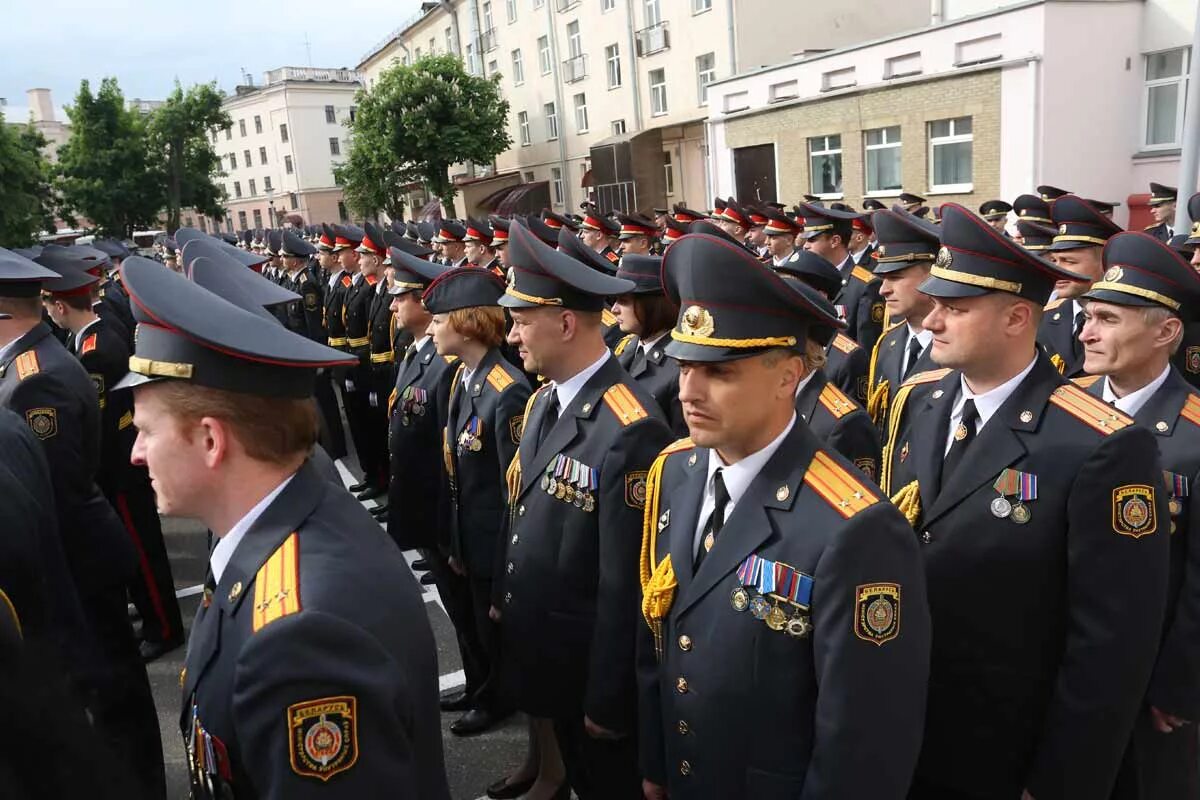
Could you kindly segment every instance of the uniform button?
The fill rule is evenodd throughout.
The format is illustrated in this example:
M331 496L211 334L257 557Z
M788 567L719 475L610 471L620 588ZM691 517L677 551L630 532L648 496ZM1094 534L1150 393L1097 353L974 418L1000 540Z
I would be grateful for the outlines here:
M504 598L504 602L507 604L511 603L512 598L512 594L511 592L507 592Z
M508 574L512 574L515 568L514 563L510 561L507 563L506 568Z
M680 720L678 723L678 730L679 734L683 735L687 735L689 733L690 729L688 725L685 721Z
M686 776L691 774L691 765L687 760L680 761L679 771L680 769L680 774Z
M511 541L513 545L517 544L519 540L519 536L515 533L512 537Z
M926 529L921 536L922 542L927 544L931 542L931 536L930 532Z
M525 507L523 504L518 507L518 515L520 516L524 516L525 512Z
M678 694L684 694L688 692L688 683L685 677L681 676L677 678L677 682L676 686Z
M681 650L687 652L692 650L692 641L688 635L681 635L678 640L678 644Z

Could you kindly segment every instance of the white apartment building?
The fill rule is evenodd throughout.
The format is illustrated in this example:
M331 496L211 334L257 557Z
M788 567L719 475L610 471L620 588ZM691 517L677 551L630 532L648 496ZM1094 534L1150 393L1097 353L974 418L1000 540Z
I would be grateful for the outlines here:
M224 169L218 180L224 188L228 212L224 221L193 220L186 211L182 224L233 232L245 229L277 227L291 215L298 215L304 225L348 219L341 189L335 183L333 169L348 153L350 133L345 123L353 118L355 93L361 86L360 74L353 70L300 67L282 67L267 72L262 86L240 86L222 105L233 121L229 128L212 132L212 143Z

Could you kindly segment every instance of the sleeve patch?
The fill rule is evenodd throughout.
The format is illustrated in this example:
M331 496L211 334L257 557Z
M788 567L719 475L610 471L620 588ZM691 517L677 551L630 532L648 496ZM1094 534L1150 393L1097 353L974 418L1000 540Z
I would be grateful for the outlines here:
M520 444L521 439L523 432L525 416L522 414L511 417L509 421L509 427L511 440L515 444Z
M314 311L318 308L319 302L318 293L315 291L311 291L304 294L304 305L307 310Z
M51 438L57 434L57 418L56 409L52 407L40 407L27 410L25 414L28 425L37 437L44 440Z
M855 590L855 622L854 633L858 638L879 646L898 637L900 630L900 611L901 585L894 583L877 583L857 586Z
M872 481L876 481L876 463L874 458L860 458L854 460L855 466L861 471Z
M636 471L625 474L625 501L628 506L640 510L644 510L647 496L647 471Z
M1124 485L1113 490L1113 528L1116 533L1137 539L1153 533L1157 530L1154 488L1146 485Z
M357 702L354 696L345 695L321 698L290 705L287 712L290 763L293 770L298 775L326 781L338 773L350 769L357 762Z
M871 305L870 311L870 315L872 322L881 323L884 321L885 311L885 304L882 302L878 302Z

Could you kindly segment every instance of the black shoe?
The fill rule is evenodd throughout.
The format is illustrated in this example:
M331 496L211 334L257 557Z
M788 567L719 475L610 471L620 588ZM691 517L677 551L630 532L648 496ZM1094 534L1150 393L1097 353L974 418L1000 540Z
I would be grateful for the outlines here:
M411 566L413 570L421 572L428 572L430 569L430 565L427 559L423 558L418 558L412 562Z
M512 800L526 794L532 788L537 776L518 782L508 782L508 777L503 777L486 788L486 795L493 800Z
M370 509L370 513L374 516L378 517L387 515L389 507L387 503L385 503Z
M165 641L142 641L139 646L139 653L143 663L148 663L156 660L166 654L182 646L183 642L182 637Z
M361 501L370 500L383 496L387 492L386 488L376 486L367 488L366 490L356 494L356 498Z
M440 708L443 712L466 711L471 708L471 702L469 694L463 690L458 690L445 693L440 697L439 702Z
M436 579L432 572L428 572L420 576L419 581L421 585L428 586L436 584Z
M356 493L361 492L368 488L369 482L365 480L354 484L348 487L348 491L352 493Z
M388 523L388 515L386 511L384 513L375 515L373 517L376 522L382 525Z
M502 719L483 709L471 709L449 726L452 734L462 737L477 735L485 732L500 722Z

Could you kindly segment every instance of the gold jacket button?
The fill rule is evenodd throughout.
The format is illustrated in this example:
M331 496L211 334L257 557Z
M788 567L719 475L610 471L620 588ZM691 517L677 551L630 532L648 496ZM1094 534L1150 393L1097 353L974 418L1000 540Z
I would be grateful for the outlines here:
M921 536L922 542L926 544L931 543L931 535L928 531L924 531Z
M510 561L507 563L506 568L508 574L512 574L515 568L514 563Z
M685 721L680 720L678 723L678 730L679 734L683 735L687 735L689 733L690 729L688 725Z
M678 644L681 650L687 652L692 650L692 641L688 635L681 635L678 639Z
M680 764L679 771L680 769L680 774L686 776L691 774L691 765L687 760L683 760Z
M525 512L525 507L523 504L518 507L518 515L520 516L524 516Z
M512 537L511 541L513 545L517 544L519 540L519 536L515 533Z
M685 677L681 676L677 678L677 682L676 686L678 694L684 694L688 692L688 682Z

